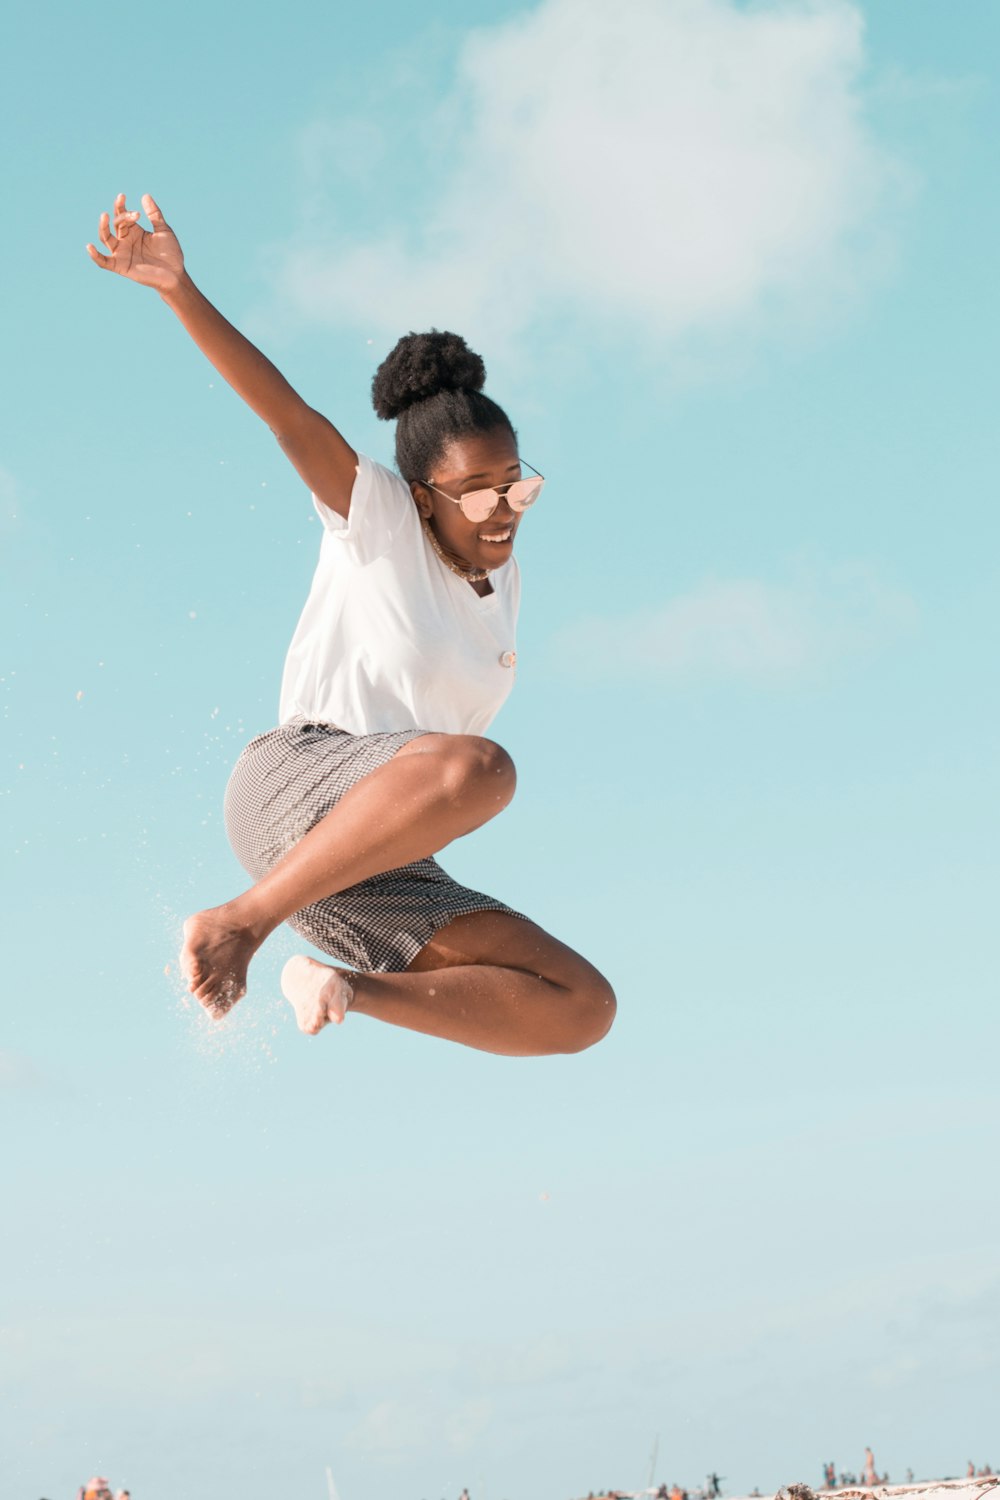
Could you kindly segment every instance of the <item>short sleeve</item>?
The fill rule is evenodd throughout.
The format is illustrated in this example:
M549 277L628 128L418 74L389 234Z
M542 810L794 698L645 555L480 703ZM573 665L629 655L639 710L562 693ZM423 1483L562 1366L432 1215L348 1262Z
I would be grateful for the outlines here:
M408 487L401 478L359 452L356 476L350 499L348 517L344 517L312 496L314 506L324 527L324 545L343 546L356 564L365 565L385 555L394 545L402 532L417 523L416 510Z

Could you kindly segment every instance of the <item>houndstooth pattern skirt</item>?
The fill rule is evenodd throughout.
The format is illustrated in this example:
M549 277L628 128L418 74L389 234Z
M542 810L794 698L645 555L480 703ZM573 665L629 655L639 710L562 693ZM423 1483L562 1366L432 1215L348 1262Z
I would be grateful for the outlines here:
M425 732L419 729L355 736L333 725L298 717L253 739L237 761L227 787L224 806L227 834L237 858L256 882L360 780L390 760L401 746ZM366 879L293 914L288 925L316 947L359 972L401 972L440 929L457 916L484 910L520 915L497 899L457 884L432 857Z

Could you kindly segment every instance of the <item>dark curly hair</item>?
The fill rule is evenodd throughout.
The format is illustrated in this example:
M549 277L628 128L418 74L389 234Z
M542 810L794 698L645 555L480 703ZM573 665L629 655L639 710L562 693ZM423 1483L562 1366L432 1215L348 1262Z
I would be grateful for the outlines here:
M395 445L396 461L400 474L408 482L427 480L448 444L467 435L505 429L516 439L516 433L504 410L482 391L486 372L482 358L471 350L460 335L431 329L428 333L404 335L378 368L372 382L373 405L378 416L385 420L397 419Z

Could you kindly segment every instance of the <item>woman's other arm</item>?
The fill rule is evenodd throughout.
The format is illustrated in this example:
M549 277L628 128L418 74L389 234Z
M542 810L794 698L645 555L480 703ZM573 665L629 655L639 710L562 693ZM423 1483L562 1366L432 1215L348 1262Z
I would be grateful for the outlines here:
M355 478L357 455L336 428L303 400L268 359L220 314L198 289L185 270L182 249L154 200L146 194L142 201L152 227L151 233L138 226L139 211L127 211L123 193L115 200L113 232L107 212L100 216L99 235L107 255L88 243L87 252L99 266L156 289L221 376L268 425L303 480L322 502L346 517Z

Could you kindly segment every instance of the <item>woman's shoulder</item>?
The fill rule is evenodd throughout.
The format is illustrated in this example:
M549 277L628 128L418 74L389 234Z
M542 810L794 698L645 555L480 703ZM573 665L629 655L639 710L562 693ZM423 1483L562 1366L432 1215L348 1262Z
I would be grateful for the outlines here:
M325 545L331 557L343 556L344 560L364 564L382 555L400 541L419 531L419 522L409 487L399 475L362 452L357 452L357 472L346 517L331 511L313 498L326 532Z
M397 472L364 453L359 451L357 455L357 484L376 487L388 494L404 498L412 502L412 496L408 485Z

